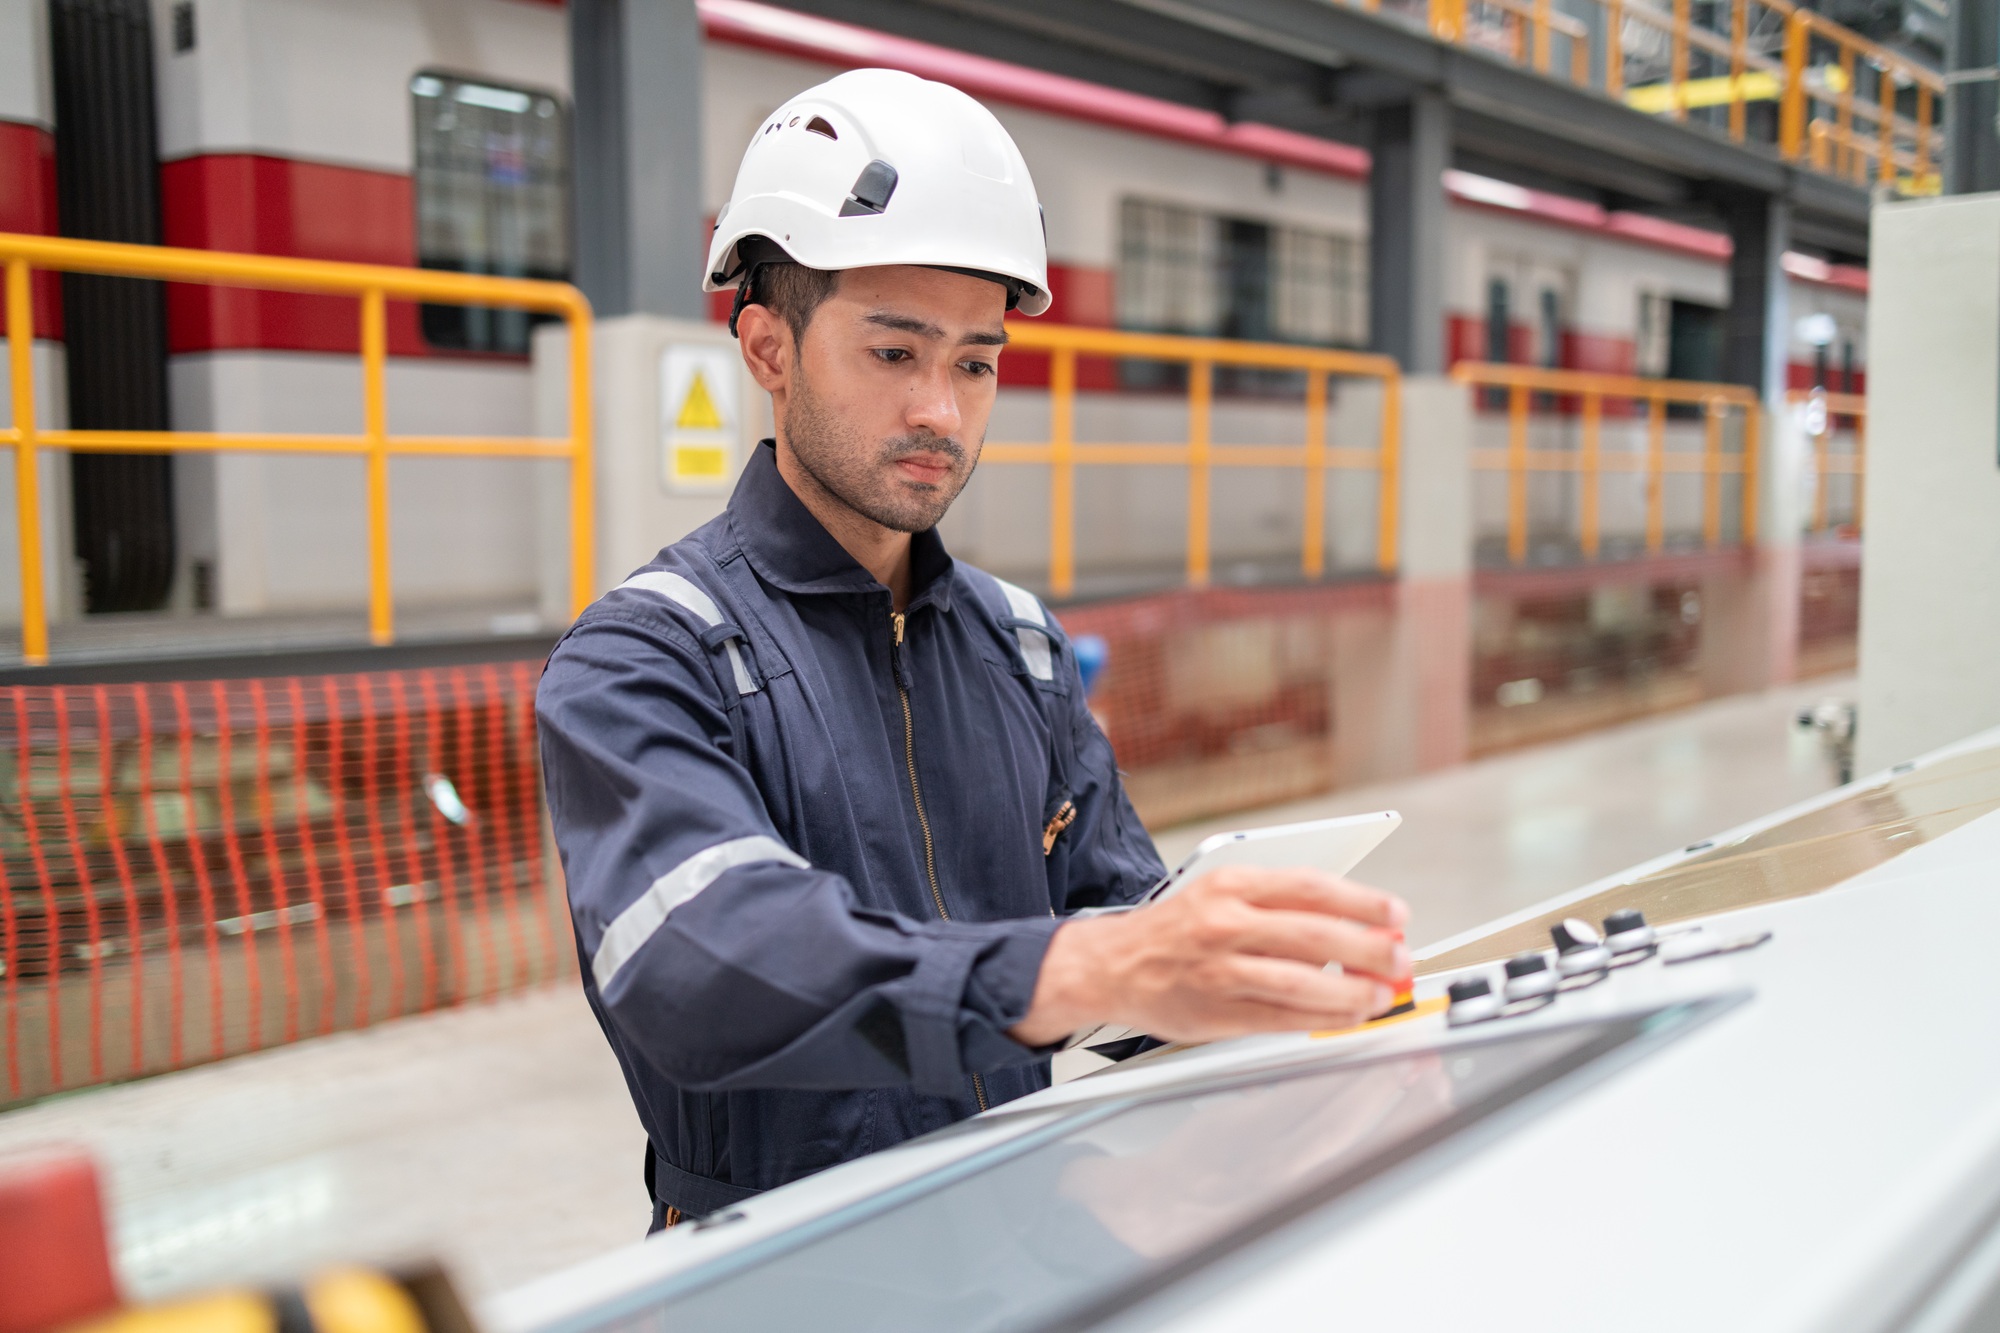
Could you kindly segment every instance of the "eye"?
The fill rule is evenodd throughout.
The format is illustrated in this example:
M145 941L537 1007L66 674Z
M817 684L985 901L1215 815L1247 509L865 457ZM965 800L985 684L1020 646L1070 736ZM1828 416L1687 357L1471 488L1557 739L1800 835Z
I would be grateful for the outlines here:
M910 360L912 355L908 349L895 347L871 349L873 355L884 362L893 363L898 363Z
M990 375L997 373L997 366L993 363L981 360L971 359L960 363L961 368L976 377Z

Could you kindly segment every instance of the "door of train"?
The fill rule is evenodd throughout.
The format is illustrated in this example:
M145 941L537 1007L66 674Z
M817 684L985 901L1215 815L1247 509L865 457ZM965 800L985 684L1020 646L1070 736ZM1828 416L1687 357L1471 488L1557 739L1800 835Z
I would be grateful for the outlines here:
M147 0L48 0L55 103L58 223L64 236L144 244L160 243L159 175L150 5ZM62 287L69 421L77 429L162 430L169 428L164 285L154 281L65 273ZM83 567L84 609L90 613L160 610L172 591L176 547L171 456L164 455L73 454L71 458L74 552Z

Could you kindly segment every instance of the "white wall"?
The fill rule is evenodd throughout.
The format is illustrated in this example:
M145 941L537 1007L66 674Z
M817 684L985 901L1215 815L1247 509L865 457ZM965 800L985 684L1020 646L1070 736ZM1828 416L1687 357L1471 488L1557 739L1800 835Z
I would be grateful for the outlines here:
M197 46L179 55L172 50L171 0L153 0L162 158L167 160L205 152L254 152L397 172L411 171L413 156L409 80L420 68L439 67L563 93L569 88L566 10L556 6L517 0L201 0L197 7Z
M72 550L68 454L44 450L38 452L45 604L51 622L73 618L79 603L80 585ZM18 510L14 451L0 449L0 625L18 627L21 609ZM62 347L38 341L32 351L36 422L40 429L60 429L67 424L66 386ZM0 421L11 423L13 408L10 377L0 376ZM19 651L11 627L6 641L0 641L0 661ZM0 337L0 356L5 356L10 341Z
M1868 549L1862 571L1858 772L1900 762L2000 721L2000 437L2000 193L1876 206L1872 221L1874 258L1869 320L1877 350L1871 367L1868 466L1865 482Z
M0 0L0 120L34 124L52 130L54 115L47 32L47 0Z
M220 610L229 614L350 609L366 605L367 587L364 464L356 458L236 455L212 460L213 509L184 509L183 560L216 559ZM390 464L392 569L398 604L534 603L538 584L534 463L516 460L400 458ZM170 371L175 428L191 430L358 433L362 427L361 371L355 358L303 353L229 352L175 358ZM392 360L385 372L391 433L526 435L532 416L530 371L517 363Z

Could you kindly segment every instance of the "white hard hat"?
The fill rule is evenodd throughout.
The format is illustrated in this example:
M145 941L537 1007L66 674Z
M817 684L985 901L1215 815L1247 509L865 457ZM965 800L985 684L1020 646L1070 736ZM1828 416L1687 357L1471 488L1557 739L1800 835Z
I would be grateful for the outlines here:
M761 258L788 258L813 269L834 270L883 265L920 265L965 271L1002 281L1010 290L1010 307L1033 316L1049 307L1045 229L1035 189L1020 150L990 111L959 89L894 70L865 69L846 72L793 98L762 122L742 159L730 200L718 216L709 252L704 291L721 291L737 285Z

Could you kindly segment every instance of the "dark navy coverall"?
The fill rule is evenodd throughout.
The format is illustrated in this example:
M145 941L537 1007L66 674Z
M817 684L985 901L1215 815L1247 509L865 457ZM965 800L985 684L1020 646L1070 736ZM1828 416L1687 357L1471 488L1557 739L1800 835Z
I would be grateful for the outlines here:
M587 995L623 1069L654 1154L656 1206L699 1215L1049 1085L1049 1056L1005 1035L1027 1013L1044 951L1063 913L1136 899L1163 871L1119 781L1108 742L1091 716L1065 634L1032 595L949 558L934 530L913 538L911 602L898 618L890 594L829 535L781 479L768 440L751 458L724 514L677 543L583 613L550 658L537 701L548 804L565 872Z

